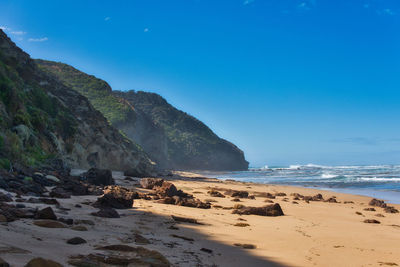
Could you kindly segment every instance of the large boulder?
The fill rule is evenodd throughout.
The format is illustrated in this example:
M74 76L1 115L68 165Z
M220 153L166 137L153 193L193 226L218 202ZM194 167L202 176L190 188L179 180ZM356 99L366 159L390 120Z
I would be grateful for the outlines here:
M91 215L99 217L110 218L120 218L120 216L116 210L112 208L103 208L99 210L99 211L91 213Z
M46 259L40 258L35 258L31 260L24 266L27 267L62 267L64 266L54 261Z
M155 189L157 194L162 197L172 197L178 194L178 191L175 185L169 182L165 182L165 180L162 185L163 186L155 187Z
M379 200L374 198L375 199L372 199L369 203L370 206L375 206L383 208L386 208L387 206L387 205L383 200Z
M114 185L115 183L114 179L112 178L112 174L111 170L105 169L92 168L82 175L82 176L86 178L86 179L90 184L107 186L105 185Z
M279 204L275 202L275 204L262 207L241 207L240 209L236 209L232 212L233 214L246 215L250 215L269 216L283 216L284 214Z
M46 207L46 208L39 210L36 214L35 218L38 219L56 220L57 220L57 217L54 212L52 208L50 207Z
M105 208L126 209L131 208L133 204L135 198L138 198L138 193L136 192L120 186L109 186L104 189L104 195L97 200L94 204L95 207Z
M164 180L160 178L143 178L140 180L140 184L142 188L148 189L152 189L156 186L162 186Z

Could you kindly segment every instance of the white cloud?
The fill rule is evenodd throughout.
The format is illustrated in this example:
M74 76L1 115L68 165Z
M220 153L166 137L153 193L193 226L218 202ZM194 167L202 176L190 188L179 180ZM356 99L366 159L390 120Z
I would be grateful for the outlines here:
M255 0L245 0L243 3L243 5L248 5L255 2Z
M364 4L363 7L365 8L369 8L370 6L370 4Z
M106 21L108 21L112 18L110 17L105 17L104 20Z
M4 31L9 29L5 26L0 26L0 29Z
M11 34L18 35L24 35L27 33L23 31L12 31Z
M146 28L145 27L144 32L149 32L149 28Z
M395 15L395 13L390 9L384 9L383 12L384 14L391 15Z
M29 38L28 41L31 42L44 42L48 40L48 39L47 37L44 37L40 38Z

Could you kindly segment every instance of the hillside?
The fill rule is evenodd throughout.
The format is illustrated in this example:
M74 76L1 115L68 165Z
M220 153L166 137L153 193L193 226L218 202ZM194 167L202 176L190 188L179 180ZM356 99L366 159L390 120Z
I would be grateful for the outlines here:
M111 124L125 133L130 139L139 144L154 161L162 168L189 170L244 170L248 169L248 163L245 159L242 151L233 144L219 137L203 123L192 116L175 108L160 96L154 93L129 91L130 92L112 91L107 83L93 76L84 73L66 64L41 60L36 60L42 70L59 78L64 84L73 88L88 98L94 106L108 119Z
M62 159L67 166L79 168L99 167L117 170L137 169L144 173L152 172L153 168L151 161L139 147L123 136L114 128L109 125L103 115L94 108L86 98L77 92L41 70L32 59L12 42L4 32L0 30L0 163L2 168L8 168L14 163L32 166L40 165L51 159Z

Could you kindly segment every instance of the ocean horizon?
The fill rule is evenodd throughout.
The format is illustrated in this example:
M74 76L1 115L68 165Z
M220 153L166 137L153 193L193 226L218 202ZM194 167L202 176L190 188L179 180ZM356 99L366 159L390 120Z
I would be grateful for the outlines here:
M219 172L202 172L206 177L224 180L230 179L242 182L249 182L265 184L276 184L305 187L325 190L342 193L346 193L367 196L382 199L390 203L400 204L400 165L343 165L333 166L310 164L301 165L296 164L285 166L267 166L256 168L251 168L247 171Z

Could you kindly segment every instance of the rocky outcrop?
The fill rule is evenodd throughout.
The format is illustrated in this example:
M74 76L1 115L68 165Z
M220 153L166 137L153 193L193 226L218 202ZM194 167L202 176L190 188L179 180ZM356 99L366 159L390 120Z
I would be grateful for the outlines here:
M70 167L88 168L97 167L119 170L135 169L139 165L142 172L151 173L154 167L152 163L143 151L135 144L122 135L119 131L110 125L101 113L92 106L88 99L62 82L57 78L43 71L30 57L19 48L0 30L0 153L0 168L11 168L14 162L20 162L26 165L37 165L44 162L50 157L56 157L61 159Z
M103 113L111 124L125 133L128 138L139 144L150 157L154 161L162 168L189 170L247 170L248 164L242 151L233 144L219 137L203 123L192 116L175 108L160 96L154 93L129 91L129 92L112 91L111 87L106 82L78 70L65 64L41 60L36 60L40 67L46 72L55 76L68 86L73 88L88 98L96 109ZM142 177L133 172L128 176Z

